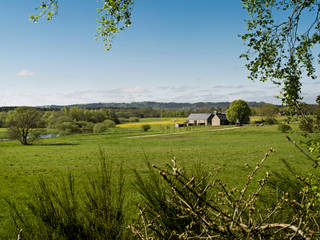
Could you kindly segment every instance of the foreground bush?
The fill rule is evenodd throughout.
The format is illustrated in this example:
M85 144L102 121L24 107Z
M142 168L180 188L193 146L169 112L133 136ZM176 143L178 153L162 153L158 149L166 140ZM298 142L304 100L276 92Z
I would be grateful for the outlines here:
M47 239L64 239L69 240L80 239L87 240L105 239L109 240L118 239L126 239L124 235L126 231L124 219L125 219L125 214L123 206L125 195L123 190L124 182L122 168L120 168L119 179L115 179L112 175L113 171L111 162L106 160L105 156L101 153L101 159L100 166L96 174L89 178L89 183L85 186L82 192L76 183L72 174L65 178L58 180L54 183L49 182L43 178L39 180L31 201L27 202L27 211L23 212L18 211L14 203L9 202L13 211L14 220L18 229L24 229L20 234L18 239L42 240Z
M296 178L304 187L300 189L300 193L292 195L284 191L280 198L275 197L268 199L272 202L273 208L265 208L258 203L263 189L270 178L270 174L266 173L265 177L257 180L255 176L273 150L271 148L264 158L251 170L243 187L230 189L218 177L218 170L212 175L187 175L184 170L176 165L175 159L163 169L153 166L159 171L162 181L153 176L151 181L143 181L138 177L138 189L144 197L144 203L139 206L140 216L140 221L130 227L137 238L146 240L151 239L250 239L314 239L320 235L319 223L320 219L319 189L315 189L308 178ZM254 191L248 192L248 188L254 184ZM164 182L168 188L162 186ZM286 215L285 220L282 215Z

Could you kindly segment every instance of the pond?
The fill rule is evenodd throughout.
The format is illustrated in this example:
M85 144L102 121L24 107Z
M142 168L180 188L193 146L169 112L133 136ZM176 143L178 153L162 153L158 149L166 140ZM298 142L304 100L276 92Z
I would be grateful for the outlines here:
M45 134L40 136L41 139L45 139L58 137L61 135L59 134L56 133L52 134ZM0 138L0 141L9 141L9 139L7 138Z

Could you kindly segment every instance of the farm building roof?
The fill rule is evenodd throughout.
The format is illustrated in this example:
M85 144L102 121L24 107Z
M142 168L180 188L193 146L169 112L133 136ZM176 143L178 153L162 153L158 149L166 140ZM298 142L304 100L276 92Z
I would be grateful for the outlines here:
M215 114L219 119L223 120L226 120L227 118L225 113L217 113Z
M193 113L192 115L191 113L187 119L188 120L206 120L213 114L209 113Z

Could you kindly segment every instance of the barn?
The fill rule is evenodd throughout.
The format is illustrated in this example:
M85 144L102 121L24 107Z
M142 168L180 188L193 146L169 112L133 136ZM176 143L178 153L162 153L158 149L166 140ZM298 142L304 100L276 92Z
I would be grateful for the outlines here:
M191 113L187 119L187 126L200 125L211 125L212 123L213 114L211 113Z

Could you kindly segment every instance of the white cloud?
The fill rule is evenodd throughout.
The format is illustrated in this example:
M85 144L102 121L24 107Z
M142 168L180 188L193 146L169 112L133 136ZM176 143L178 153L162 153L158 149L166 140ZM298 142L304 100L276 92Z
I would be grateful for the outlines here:
M217 88L217 86L203 86L199 84L198 86L185 85L144 87L138 86L128 86L124 88L90 89L80 89L69 92L54 92L49 90L40 92L34 89L29 91L17 90L12 91L7 90L0 94L0 106L11 105L31 105L35 106L44 105L51 105L55 104L60 105L85 103L106 102L128 102L147 101L170 102L217 102L232 101L238 99L242 99L248 101L262 101L272 103L281 104L281 101L274 97L280 94L280 88L275 88L270 84L261 84L251 83L247 85L240 85L235 88L228 85L221 86L225 88ZM302 90L302 94L305 102L314 103L316 96L319 95L317 84L305 86Z
M32 71L25 69L21 69L23 70L19 71L17 75L23 77L31 77L35 76L35 72L32 72Z
M121 91L119 92L128 93L133 93L131 94L140 93L145 93L146 91L147 90L143 87L141 86L137 86L135 87L128 88L124 88L118 89Z

